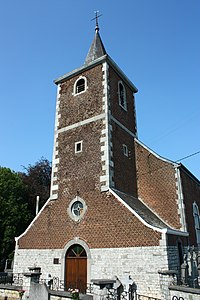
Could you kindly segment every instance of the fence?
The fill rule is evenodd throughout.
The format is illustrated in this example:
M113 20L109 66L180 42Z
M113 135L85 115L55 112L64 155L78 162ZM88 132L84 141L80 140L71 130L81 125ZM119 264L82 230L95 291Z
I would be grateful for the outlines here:
M111 300L161 300L161 299L144 295L138 294L134 285L132 288L131 285L129 291L123 291L121 288L121 291L118 287L118 289L108 289L108 293L105 297L106 299ZM181 298L180 300L182 300Z
M139 294L134 286L130 287L129 291L124 291L123 286L121 286L121 287L117 289L111 288L107 288L107 293L103 295L99 296L101 300L161 300L158 298L145 295ZM1 274L0 272L0 284L5 285L16 287L18 288L23 287L23 274L21 273L14 273L14 274L2 272ZM66 291L65 284L65 282L57 277L52 277L54 278L44 279L39 280L39 284L45 283L49 290L56 291ZM88 294L93 295L93 296L95 300L95 293L94 284L90 283L88 283L84 293ZM171 291L171 295L170 299L173 300L184 300L188 299L185 295L181 295L177 296L174 291Z
M14 273L16 274L10 273L0 272L0 284L6 285L23 286L23 274L21 273Z

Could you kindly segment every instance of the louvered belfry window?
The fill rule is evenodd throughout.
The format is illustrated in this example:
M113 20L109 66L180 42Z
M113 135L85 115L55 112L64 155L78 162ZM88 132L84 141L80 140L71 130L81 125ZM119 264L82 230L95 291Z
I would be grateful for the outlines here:
M78 80L76 84L76 94L80 93L84 91L85 91L85 79L82 78Z
M118 89L119 105L125 110L127 110L126 95L126 91L124 86L122 82L120 81L118 84Z

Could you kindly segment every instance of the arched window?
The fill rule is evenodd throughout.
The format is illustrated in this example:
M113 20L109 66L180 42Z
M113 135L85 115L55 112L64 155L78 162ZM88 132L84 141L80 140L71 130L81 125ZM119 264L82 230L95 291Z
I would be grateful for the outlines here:
M198 207L195 201L193 204L193 213L194 221L196 236L198 246L200 246L200 216Z
M74 89L74 95L84 92L85 92L87 84L86 78L85 77L81 77L75 82Z
M124 86L122 82L120 81L118 84L118 89L119 105L125 110L127 110L126 95L126 91Z
M68 249L68 250L66 254L66 257L87 257L86 251L85 250L81 245L77 244L73 245Z

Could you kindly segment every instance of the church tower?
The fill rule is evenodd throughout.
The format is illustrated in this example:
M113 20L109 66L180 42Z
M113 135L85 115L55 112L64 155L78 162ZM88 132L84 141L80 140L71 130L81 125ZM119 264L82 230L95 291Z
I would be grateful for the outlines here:
M135 281L141 294L161 298L160 281L158 270L166 270L172 266L175 269L179 263L175 245L182 237L182 244L186 243L187 232L184 232L186 225L180 178L179 166L159 156L137 140L137 133L135 107L135 94L138 90L106 52L99 33L98 19L96 15L95 35L83 65L55 80L57 87L57 94L52 171L51 196L28 227L16 240L14 267L14 273L27 273L30 267L41 267L41 278L47 280L50 273L51 278L58 277L64 289L77 288L84 294L87 290L87 285L98 279L110 279L116 277L123 281L125 274L129 274Z
M74 194L86 191L92 191L97 190L101 192L108 191L109 188L114 188L137 197L137 192L135 166L135 161L134 138L137 134L134 96L137 91L135 87L109 56L106 52L99 33L99 27L96 19L95 36L88 53L83 66L55 80L58 87L57 97L55 133L52 178L51 199L57 199L66 196L67 193Z

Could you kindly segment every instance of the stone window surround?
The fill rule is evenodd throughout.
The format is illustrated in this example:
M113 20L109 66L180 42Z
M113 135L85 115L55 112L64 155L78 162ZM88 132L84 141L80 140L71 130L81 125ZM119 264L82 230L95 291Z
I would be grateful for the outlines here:
M81 140L82 141L75 142L75 154L81 153L83 148L83 141ZM80 150L77 150L78 145L80 145Z
M128 156L129 152L128 154L128 148L126 144L123 144L123 153L127 158Z
M75 81L73 89L73 91L72 95L74 96L79 95L85 92L88 88L87 82L87 78L84 76L79 76L79 78ZM77 94L76 87L77 89L77 84L80 79L84 79L85 83L85 87L84 90L78 93Z
M121 107L126 111L127 111L127 107L126 94L126 90L124 85L122 81L120 81L122 80L118 81L118 92L119 106ZM124 96L123 94L124 105L121 104L120 93L120 84L123 88L123 90Z

